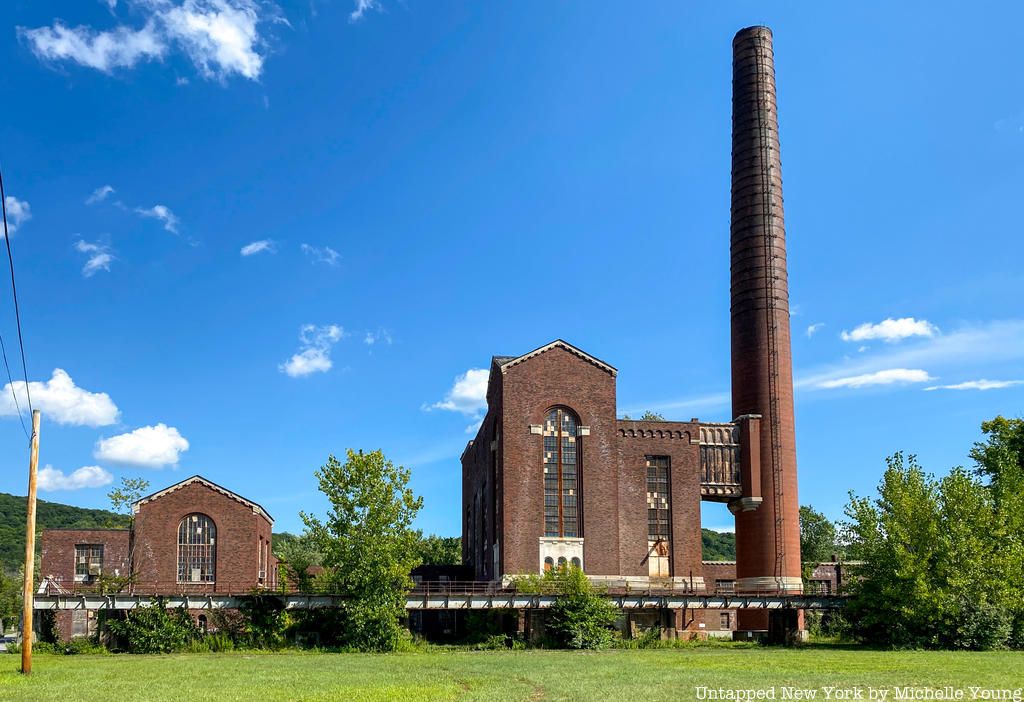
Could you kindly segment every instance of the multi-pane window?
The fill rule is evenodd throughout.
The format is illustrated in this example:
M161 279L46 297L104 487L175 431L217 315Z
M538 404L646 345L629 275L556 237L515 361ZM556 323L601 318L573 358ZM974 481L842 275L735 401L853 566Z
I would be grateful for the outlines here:
M716 579L715 584L715 591L721 593L731 593L735 591L735 581L730 579Z
M103 554L104 548L102 544L79 544L75 546L75 581L89 581L102 574Z
M578 435L578 422L574 414L562 407L550 410L543 427L544 460L545 537L576 537L580 536L578 506L578 488L580 461Z
M178 526L178 582L189 583L206 583L215 581L216 547L216 526L208 516L201 514L192 514L185 517Z
M729 612L721 612L720 615L720 630L727 630L731 629L731 616Z
M670 518L671 504L669 474L670 469L669 458L662 456L648 456L647 461L647 495L648 517L648 539L652 541L666 541L670 539Z

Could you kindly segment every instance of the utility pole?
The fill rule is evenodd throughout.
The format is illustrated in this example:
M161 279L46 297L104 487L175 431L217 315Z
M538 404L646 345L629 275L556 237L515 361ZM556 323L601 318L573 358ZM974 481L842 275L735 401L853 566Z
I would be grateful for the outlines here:
M37 470L39 446L40 410L36 409L32 413L32 426L27 504L27 515L23 597L22 656L21 672L26 675L31 673L32 658L33 614L33 588L36 512Z

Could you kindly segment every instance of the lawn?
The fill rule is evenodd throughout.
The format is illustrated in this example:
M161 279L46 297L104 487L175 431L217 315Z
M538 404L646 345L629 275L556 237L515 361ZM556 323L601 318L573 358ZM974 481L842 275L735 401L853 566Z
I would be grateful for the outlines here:
M713 647L669 650L617 650L594 653L553 651L493 652L441 651L383 655L295 653L260 654L242 653L166 655L35 656L33 674L29 679L18 674L19 656L0 654L0 700L176 700L199 701L262 700L597 700L601 702L647 702L697 699L697 686L774 690L775 699L784 700L783 685L818 690L815 699L828 701L826 687L854 690L850 699L870 699L869 687L888 691L886 702L895 700L895 687L940 688L948 685L963 692L963 701L973 700L969 686L1019 690L1024 684L1024 653L889 652L815 646L798 649Z

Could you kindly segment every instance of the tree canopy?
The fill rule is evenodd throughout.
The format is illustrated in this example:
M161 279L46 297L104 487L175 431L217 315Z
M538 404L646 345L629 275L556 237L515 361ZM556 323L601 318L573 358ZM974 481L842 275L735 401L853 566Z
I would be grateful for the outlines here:
M410 470L393 464L380 450L367 453L348 450L345 464L333 456L315 473L321 490L332 505L324 519L301 512L310 540L321 555L325 572L319 577L331 590L350 598L341 612L340 644L364 650L394 650L401 641L402 632L399 622L404 615L404 594L413 586L409 571L420 562L417 534L410 527L423 501L408 487Z

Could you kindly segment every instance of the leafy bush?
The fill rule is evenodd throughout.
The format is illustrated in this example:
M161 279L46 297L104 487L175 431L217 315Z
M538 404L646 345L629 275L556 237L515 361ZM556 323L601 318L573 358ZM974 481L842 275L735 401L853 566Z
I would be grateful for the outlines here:
M284 643L284 635L288 620L283 603L278 597L255 594L242 604L240 611L245 622L245 628L249 645L257 648L276 649L281 647Z
M553 644L562 647L576 649L600 649L609 646L614 640L613 625L618 615L618 611L613 604L603 597L603 592L594 587L580 568L573 566L563 566L547 572L542 576L528 576L516 581L517 588L524 592L542 592L555 594L556 598L545 619L546 627Z
M163 598L157 598L153 605L129 611L123 619L111 619L108 623L109 630L124 643L127 653L168 653L185 649L188 644L200 636L200 631L187 611L183 609L168 610L165 606Z
M1009 612L1004 608L986 603L969 600L962 600L953 635L948 643L951 648L974 650L984 650L1005 648L1010 640L1013 628L1013 623Z
M192 653L220 653L235 650L235 644L232 638L226 634L218 633L209 634L193 640L188 643L182 651Z
M104 646L93 640L85 638L76 638L66 642L33 642L32 650L34 654L72 655L81 654L108 654L109 652ZM21 654L21 645L16 643L7 644L7 653Z

